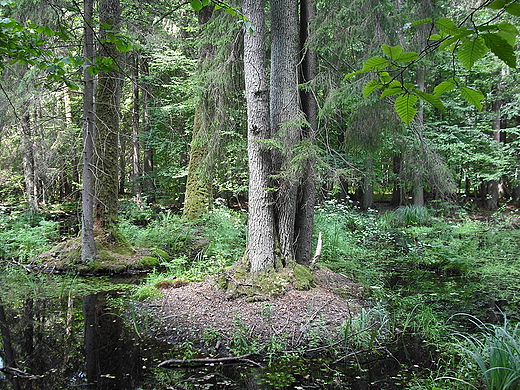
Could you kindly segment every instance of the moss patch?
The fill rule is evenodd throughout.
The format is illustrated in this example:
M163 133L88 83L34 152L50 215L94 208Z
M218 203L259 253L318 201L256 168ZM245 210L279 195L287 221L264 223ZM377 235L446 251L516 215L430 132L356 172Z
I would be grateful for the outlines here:
M86 263L81 262L81 237L76 237L60 243L50 250L36 257L33 261L32 267L45 272L91 274L132 274L146 271L157 265L159 261L156 257L151 257L151 250L147 249L134 249L125 242L119 242L115 243L98 236L96 237L97 259ZM150 257L156 260L153 263L145 261L144 264L141 260L146 257Z
M234 298L240 296L247 296L248 300L255 301L265 300L269 296L279 296L291 288L302 290L308 290L315 286L313 274L311 270L302 265L294 263L290 263L286 267L279 269L270 268L264 271L254 274L249 273L247 264L243 262L238 262L219 276L216 282L217 286Z

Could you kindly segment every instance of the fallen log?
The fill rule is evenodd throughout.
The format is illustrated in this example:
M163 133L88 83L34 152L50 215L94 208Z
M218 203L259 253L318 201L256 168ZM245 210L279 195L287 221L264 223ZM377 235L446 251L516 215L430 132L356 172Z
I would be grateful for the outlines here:
M254 366L262 368L261 364L251 359L255 355L251 354L248 354L240 356L234 356L218 358L204 358L182 359L173 359L164 361L160 363L157 367L167 369L174 369L184 367L196 367L216 365L227 365L242 364Z

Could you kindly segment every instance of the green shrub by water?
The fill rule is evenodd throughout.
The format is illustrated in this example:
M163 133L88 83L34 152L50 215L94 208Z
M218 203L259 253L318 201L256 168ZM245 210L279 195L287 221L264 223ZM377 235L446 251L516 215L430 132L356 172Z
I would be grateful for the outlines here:
M58 223L51 221L45 220L42 214L25 214L8 216L0 214L0 258L7 259L14 259L24 261L45 251L51 248L53 242L59 239L58 228Z

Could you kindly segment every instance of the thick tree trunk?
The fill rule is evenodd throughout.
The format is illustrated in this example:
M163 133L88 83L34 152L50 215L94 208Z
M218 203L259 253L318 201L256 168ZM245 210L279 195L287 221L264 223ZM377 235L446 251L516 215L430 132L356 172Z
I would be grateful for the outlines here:
M83 132L83 155L82 160L83 164L82 173L83 184L82 197L82 248L81 259L84 263L96 258L96 249L94 237L94 216L93 212L94 198L94 150L95 128L94 95L94 79L86 66L84 72L84 83L83 110L84 117ZM89 23L93 20L93 0L84 0L84 53L87 63L93 61L94 55L94 34L92 27Z
M316 201L316 176L315 167L316 163L313 153L307 159L303 176L298 189L297 206L295 222L295 258L297 263L307 265L310 263L313 231L314 225L314 209ZM300 71L300 84L311 82L316 77L317 71L317 58L316 53L307 46L308 39L311 25L314 21L315 17L315 9L312 0L300 0L300 49L303 54ZM317 128L317 104L314 89L307 87L300 92L301 106L308 124L302 130L302 138L313 146L315 143L316 134Z
M205 165L205 161L209 153L209 147L205 135L208 131L205 116L205 105L202 101L196 108L194 119L193 131L189 159L183 215L190 219L196 219L209 210L212 201L211 182L211 174L210 169L206 169ZM199 50L198 69L202 73L203 64L213 55L214 51L212 45L205 45ZM198 21L201 26L207 23L212 16L213 6L206 6L200 11Z
M119 56L114 43L105 42L100 47L99 55L103 57L109 57L115 62L113 70L99 73L96 97L96 126L97 130L96 145L97 158L96 165L96 204L95 208L96 214L96 226L106 231L111 231L116 227L118 214L117 206L119 182L118 178L119 168L119 147L118 143L119 133L119 117L120 95L119 74L117 61ZM100 22L110 24L116 31L119 25L121 12L119 0L101 0L99 8ZM107 31L101 27L100 39L107 39Z
M265 38L266 34L264 16L265 0L244 0L243 11L246 18L255 27L255 31L245 31L244 38L244 70L248 125L249 190L248 248L248 256L251 272L257 272L275 265L275 239L273 201L270 188L272 185L270 181L271 167L271 154L269 149L262 141L271 138L271 131L269 121L269 96L266 69Z
M270 2L271 12L271 65L270 106L271 130L282 146L282 152L275 157L275 169L280 171L276 203L277 220L280 248L283 260L287 262L295 259L294 251L295 239L295 225L298 183L301 173L293 165L294 149L300 140L300 126L297 122L300 111L299 107L298 76L297 68L298 60L298 4L296 0L275 0Z

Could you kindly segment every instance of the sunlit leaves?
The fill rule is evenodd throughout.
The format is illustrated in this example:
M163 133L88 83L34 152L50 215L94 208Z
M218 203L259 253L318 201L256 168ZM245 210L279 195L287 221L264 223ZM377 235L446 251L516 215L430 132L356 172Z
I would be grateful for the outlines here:
M476 36L474 40L465 40L460 46L458 50L457 55L459 60L466 69L471 69L476 61L480 59L488 52L489 48L485 45L484 40L481 36Z
M484 96L481 92L471 88L467 87L461 87L460 89L461 97L465 100L470 104L476 107L479 111L482 110L482 105L481 101L484 100Z
M382 87L383 85L377 80L370 80L365 86L363 92L363 96L366 97L372 93L375 90Z
M409 125L415 116L418 109L416 104L418 100L417 96L409 93L405 93L405 94L398 96L395 101L394 106L396 112L401 119L408 125Z
M499 19L506 13L516 16L520 16L520 3L512 0L494 0L487 5L488 9L499 11L494 19L480 25L475 22L474 14L483 8L478 8L470 12L463 22L458 24L453 20L446 17L433 21L428 18L405 24L404 29L408 29L425 24L432 24L432 33L429 37L429 43L420 54L413 52L405 52L402 46L390 46L385 44L380 48L386 57L375 56L366 61L362 68L347 75L346 79L362 73L375 72L379 77L368 82L362 92L365 97L377 90L381 90L381 98L397 95L394 106L399 116L405 123L409 124L418 110L416 104L419 99L440 110L444 110L444 105L441 99L441 95L452 90L458 90L462 99L480 110L485 97L481 92L461 84L456 78L451 78L440 83L433 88L433 95L420 90L417 86L403 82L413 65L424 56L434 51L451 50L462 66L468 70L472 69L476 62L484 58L487 53L491 52L510 68L516 68L517 58L515 52L516 38L519 34L518 27L508 22L503 22Z
M451 78L449 79L444 81L437 85L434 89L434 95L439 96L444 93L452 90L456 88L457 84L457 80L455 78Z
M516 56L514 52L514 47L510 45L507 41L498 34L489 33L487 34L482 34L483 39L491 51L499 58L511 68L516 68Z

